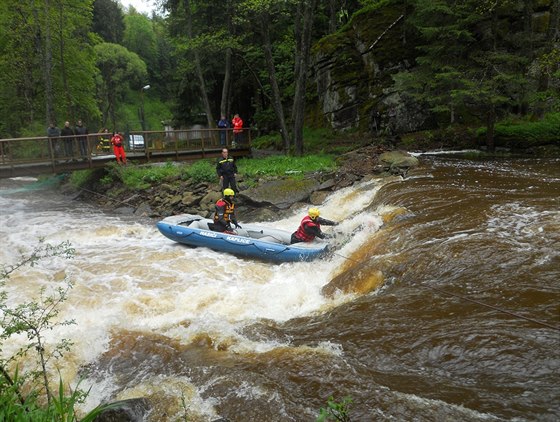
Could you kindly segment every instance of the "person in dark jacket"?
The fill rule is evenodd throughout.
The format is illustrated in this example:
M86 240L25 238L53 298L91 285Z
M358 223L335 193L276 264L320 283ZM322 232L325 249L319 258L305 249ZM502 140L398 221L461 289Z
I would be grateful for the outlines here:
M51 144L52 149L53 147L53 153L55 157L59 157L63 155L62 146L59 139L60 133L60 129L56 126L54 122L50 122L49 126L47 129L47 135Z
M78 144L78 147L80 152L81 158L87 158L89 154L88 153L88 129L83 124L82 120L78 120L77 124L74 129L74 130Z
M220 128L220 145L224 148L227 144L227 130L229 127L229 122L223 114L217 124L218 128Z
M214 219L214 223L209 223L209 228L214 231L221 232L229 232L233 233L233 229L231 223L235 224L235 228L241 228L237 221L235 213L234 197L235 193L232 189L228 188L223 191L223 197L216 202Z
M319 217L320 211L316 208L310 208L307 215L303 218L298 229L291 235L291 244L302 242L311 242L317 237L323 239L327 236L321 231L321 225L335 226L339 223Z
M73 156L74 130L70 126L69 121L66 121L65 124L60 133L64 147L64 152L67 158L72 158Z
M216 169L217 174L220 180L221 188L223 189L230 188L237 193L238 189L236 184L237 168L233 158L229 157L228 148L222 148L222 156L218 160L217 164Z

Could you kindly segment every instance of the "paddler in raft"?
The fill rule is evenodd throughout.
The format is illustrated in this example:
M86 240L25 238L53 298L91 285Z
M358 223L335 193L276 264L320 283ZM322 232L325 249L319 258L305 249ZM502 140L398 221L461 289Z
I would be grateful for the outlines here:
M311 242L317 237L323 239L327 237L327 235L321 231L321 225L334 226L338 225L338 223L327 219L321 218L319 209L315 208L310 208L307 215L302 219L299 228L291 235L291 244L302 242Z
M208 224L209 228L214 231L233 234L234 232L231 223L235 224L235 228L241 228L236 219L235 212L234 197L235 193L233 189L228 188L223 191L223 197L217 201L215 207L214 222Z

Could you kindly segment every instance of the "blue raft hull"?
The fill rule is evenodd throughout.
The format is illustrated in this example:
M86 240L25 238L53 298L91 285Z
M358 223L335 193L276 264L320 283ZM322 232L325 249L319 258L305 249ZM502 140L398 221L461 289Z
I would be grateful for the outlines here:
M260 226L243 224L243 228L236 230L236 234L221 233L209 230L207 225L213 221L196 215L184 214L168 217L157 223L157 227L162 234L173 241L191 246L208 248L216 251L229 253L237 256L253 258L277 263L310 261L324 256L328 248L328 244L318 241L289 245L291 233L287 231Z

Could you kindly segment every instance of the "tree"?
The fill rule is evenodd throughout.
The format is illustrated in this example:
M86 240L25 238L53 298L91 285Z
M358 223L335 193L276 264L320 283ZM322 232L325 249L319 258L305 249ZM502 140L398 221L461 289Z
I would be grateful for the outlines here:
M232 47L229 45L225 47L224 73L221 98L220 103L220 116L229 116L230 112L229 108L230 104L231 81L232 65ZM232 9L232 0L226 0L226 18L225 16L227 33L230 37L233 36Z
M156 64L156 35L151 20L145 15L137 13L133 9L124 17L125 27L122 45L132 52L136 53L147 65L149 69L153 68Z
M95 46L95 51L97 63L100 73L100 77L98 81L98 93L102 107L103 118L102 121L103 126L107 126L107 120L111 121L113 129L116 129L116 106L118 101L122 100L127 90L131 88L139 90L146 79L147 73L146 65L137 54L129 51L124 47L116 44L106 43L102 43Z
M42 261L53 257L72 258L75 252L68 241L55 245L47 244L40 238L39 243L29 254L22 254L14 265L2 265L0 269L0 349L13 336L25 334L28 341L11 356L0 358L0 415L8 420L18 421L41 420L78 422L75 406L83 401L88 395L77 386L67 395L61 378L58 383L58 390L55 394L51 387L50 373L55 369L53 363L63 356L70 348L72 344L68 339L61 339L58 343L47 344L44 333L57 327L75 324L74 320L57 321L61 305L66 301L68 293L73 286L72 282L66 279L60 285L48 292L46 287L40 289L38 299L26 301L10 297L6 288L12 274L27 266L36 266ZM100 413L120 406L123 402L115 402L110 404L98 406L80 418L80 422L93 422ZM32 358L33 353L37 357L36 370L28 369L24 372L20 372L18 363L23 359ZM46 397L46 406L41 398ZM14 365L16 370L9 371ZM39 388L35 383L39 380Z
M73 325L74 321L56 322L60 304L66 300L68 291L72 287L72 283L68 282L58 288L52 293L46 294L46 288L41 288L39 300L19 303L8 300L8 294L5 288L6 283L12 273L27 265L35 266L40 260L56 256L61 256L68 259L73 257L74 250L68 241L55 246L41 242L29 255L23 255L16 264L9 266L3 265L0 271L0 312L2 316L0 323L2 330L0 334L0 346L7 340L13 336L22 333L26 333L29 340L27 344L14 355L6 360L0 360L0 372L8 383L13 384L13 381L9 375L8 364L32 351L37 352L39 370L28 373L32 380L41 377L49 404L53 397L50 388L48 377L48 363L51 358L58 358L68 349L71 343L67 340L63 339L49 351L46 348L44 332L50 330L59 325Z
M295 81L295 89L292 110L293 132L295 151L297 155L303 154L303 134L305 103L305 99L310 53L313 21L317 0L301 0L298 4L296 17L295 34L296 45L294 73Z
M94 97L95 91L95 85L93 77L96 71L92 43L90 39L90 30L92 18L92 0L66 0L57 2L57 11L56 33L58 63L60 71L56 75L60 78L59 87L63 92L55 98L65 112L64 117L74 122L85 117L97 118L99 113Z
M2 35L0 46L0 82L4 88L0 98L0 112L5 130L13 134L18 133L25 127L31 125L40 119L44 127L59 116L70 119L79 114L95 117L98 112L94 96L96 90L92 79L95 72L92 44L90 33L92 0L29 0L23 1L7 0L0 3L0 24Z
M506 111L510 104L521 105L525 100L526 92L524 88L526 84L525 72L528 59L516 46L509 27L504 27L499 20L511 15L512 20L524 12L523 3L517 0L493 0L456 2L451 0L417 0L414 5L415 9L409 21L421 35L423 41L419 47L420 54L417 58L418 67L407 73L396 75L397 86L404 92L412 94L418 100L423 101L436 113L445 112L449 114L449 121L453 123L459 107L478 117L486 125L487 147L494 150L494 126L499 114Z
M290 149L290 141L288 129L284 112L282 97L279 85L273 51L273 42L270 32L270 28L275 26L274 19L279 19L287 12L281 7L284 5L270 0L246 0L239 5L239 10L243 11L245 19L254 27L258 28L260 35L261 44L270 86L270 96L272 104L276 117L284 149L287 153Z
M124 29L124 17L122 9L117 0L95 0L94 3L93 14L92 31L99 35L105 42L117 44L121 43L123 39Z

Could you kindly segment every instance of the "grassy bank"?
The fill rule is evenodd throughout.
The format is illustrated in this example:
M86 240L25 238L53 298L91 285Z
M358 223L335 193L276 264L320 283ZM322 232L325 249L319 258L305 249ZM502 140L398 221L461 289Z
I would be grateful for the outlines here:
M122 182L125 187L134 190L141 190L160 183L171 180L190 180L195 183L208 182L216 182L217 178L215 166L216 160L201 160L193 163L189 162L176 163L171 161L162 165L139 165L129 164L123 168L115 163L108 165L105 174L100 181L102 185L109 186L116 182ZM259 178L266 177L287 176L298 178L306 172L329 171L336 169L335 155L325 154L313 154L302 157L290 157L279 155L256 159L246 158L237 161L237 167L246 184L251 185L257 182ZM84 187L93 178L94 170L74 171L70 176L69 182L76 188Z

